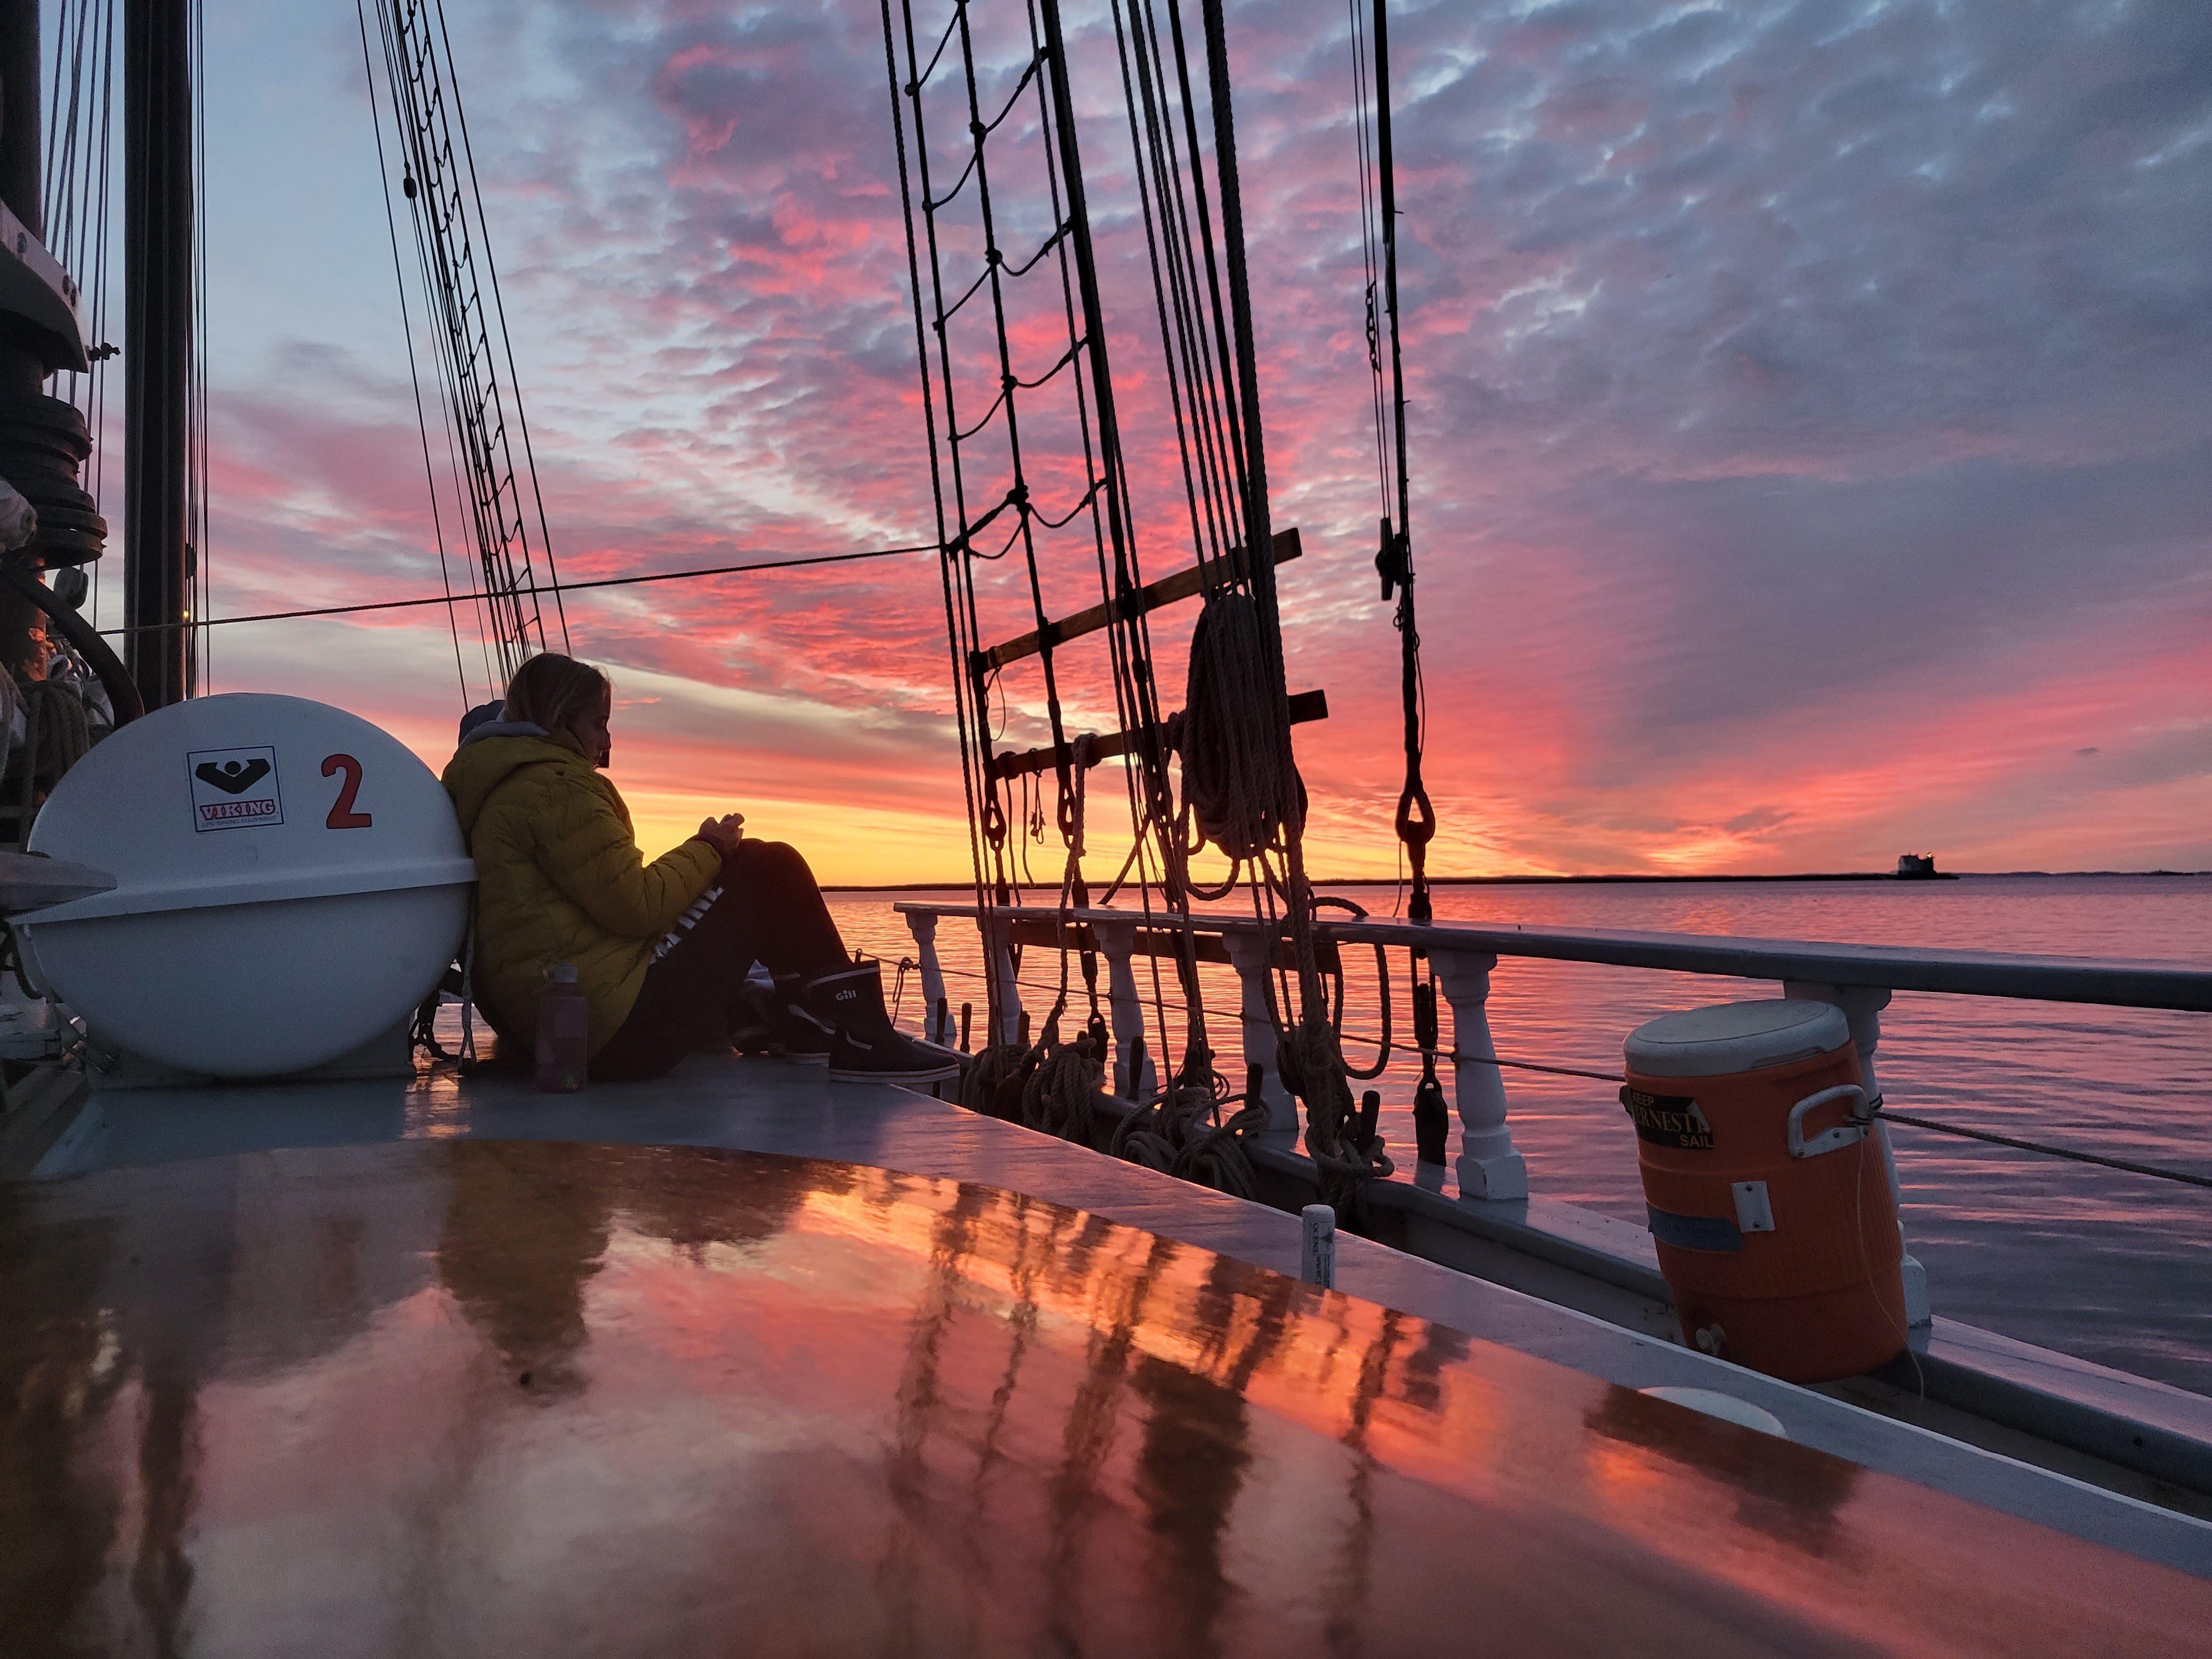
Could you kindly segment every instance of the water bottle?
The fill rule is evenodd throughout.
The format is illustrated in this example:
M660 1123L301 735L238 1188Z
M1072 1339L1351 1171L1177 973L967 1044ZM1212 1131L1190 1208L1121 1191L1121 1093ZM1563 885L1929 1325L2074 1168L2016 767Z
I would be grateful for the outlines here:
M575 1092L586 1087L589 1056L590 1006L574 964L564 962L551 964L538 1003L534 1087L539 1092Z

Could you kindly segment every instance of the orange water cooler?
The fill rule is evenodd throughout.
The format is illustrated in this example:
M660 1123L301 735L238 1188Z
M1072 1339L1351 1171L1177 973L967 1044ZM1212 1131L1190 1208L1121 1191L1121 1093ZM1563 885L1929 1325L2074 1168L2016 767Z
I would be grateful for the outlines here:
M1821 1382L1863 1373L1898 1355L1907 1345L1901 1237L1881 1145L1844 1013L1826 1002L1774 1000L1729 1004L1667 1015L1638 1028L1626 1042L1626 1082L1620 1097L1637 1129L1639 1165L1660 1265L1672 1290L1685 1340L1737 1364L1793 1382Z

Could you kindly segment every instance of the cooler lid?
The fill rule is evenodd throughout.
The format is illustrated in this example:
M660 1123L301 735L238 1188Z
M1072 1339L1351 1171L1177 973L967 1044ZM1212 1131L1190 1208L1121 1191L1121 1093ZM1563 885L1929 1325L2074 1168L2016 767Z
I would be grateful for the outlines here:
M1663 1015L1637 1028L1625 1042L1627 1068L1644 1076L1664 1078L1720 1077L1762 1069L1830 1052L1850 1042L1846 1017L1832 1004L1812 1000L1772 999L1729 1003Z

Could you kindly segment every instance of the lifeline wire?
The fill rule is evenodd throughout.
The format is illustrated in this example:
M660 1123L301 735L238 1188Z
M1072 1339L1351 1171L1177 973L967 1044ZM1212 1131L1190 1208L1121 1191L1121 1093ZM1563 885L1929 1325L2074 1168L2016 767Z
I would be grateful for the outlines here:
M1901 1123L1911 1127L2135 1174L2212 1188L2212 1177L2099 1155L2074 1149L2043 1144L1896 1113L1883 1106L1877 1114L1882 1120Z
M789 559L525 587L513 591L523 594L567 593L667 581L831 564L939 550L934 543L835 554L805 556ZM231 624L340 616L481 600L495 596L481 591L398 600L305 609L218 618L164 626L210 627ZM120 634L124 629L108 629L104 634Z

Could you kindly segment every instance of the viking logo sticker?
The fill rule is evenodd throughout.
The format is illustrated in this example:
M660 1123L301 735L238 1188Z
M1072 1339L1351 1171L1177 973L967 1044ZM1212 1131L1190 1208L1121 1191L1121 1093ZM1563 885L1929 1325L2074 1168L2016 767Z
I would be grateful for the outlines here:
M198 832L276 825L284 822L274 747L264 745L191 753L186 756L195 830Z
M194 769L194 775L199 781L233 796L239 795L270 774L272 768L267 760L257 757L250 761L232 760L223 763L209 762L201 763Z
M1709 1152L1714 1149L1712 1128L1693 1097L1654 1095L1625 1085L1618 1097L1631 1118L1639 1139L1650 1144L1677 1150Z

